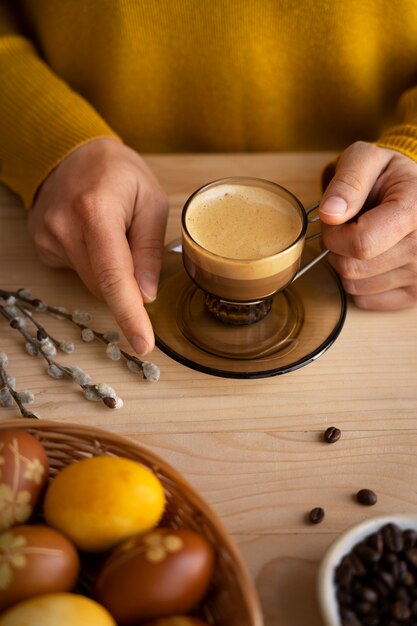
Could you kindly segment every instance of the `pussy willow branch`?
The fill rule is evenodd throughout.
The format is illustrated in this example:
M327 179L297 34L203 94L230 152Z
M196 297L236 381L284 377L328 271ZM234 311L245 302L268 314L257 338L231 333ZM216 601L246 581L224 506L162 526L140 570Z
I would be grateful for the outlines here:
M31 311L17 303L13 306L20 312L28 319L30 320L32 324L38 329L37 335L38 339L42 337L45 338L49 338L52 343L58 348L61 342L56 339L48 332L46 330L36 319L33 315Z
M0 364L0 388L6 389L18 407L20 412L22 416L26 418L30 418L39 419L39 416L35 413L27 409L22 402L20 398L20 394L14 390L10 382L6 371L2 364Z
M33 338L21 322L22 320L9 311L2 305L0 305L0 314L8 320L11 327L19 332L24 337L27 346L31 347L30 353L34 356L41 355L48 365L48 373L54 378L60 378L64 375L70 378L81 387L86 398L93 401L102 401L109 408L116 409L123 406L123 401L109 385L103 384L96 385L92 384L90 376L78 368L64 366L54 359L43 349L46 341L52 341L44 328L36 323L31 313L27 316L37 329L37 339ZM21 308L14 305L17 309L21 310Z
M41 350L39 345L35 341L34 339L26 329L25 327L17 324L13 324L13 322L16 318L12 315L0 304L0 314L7 319L12 327L19 332L23 336L27 343L31 345L36 353L41 355L48 364L49 366L53 365L60 369L62 372L71 376L70 369L63 366L51 358ZM45 333L45 337L50 338L46 331L41 327ZM30 316L30 320L34 322L33 316Z
M114 342L106 337L106 333L102 333L97 331L80 321L70 312L57 307L52 306L37 298L33 298L25 293L25 290L9 291L0 289L0 296L4 299L12 297L31 306L36 310L41 311L45 311L50 314L65 319L78 327L81 331L88 331L92 332L95 338L108 346ZM126 361L128 366L131 371L141 371L144 377L152 382L156 382L159 378L159 369L152 363L143 360L119 348L117 349ZM51 341L55 343L54 339L50 337ZM20 310L26 311L23 306Z

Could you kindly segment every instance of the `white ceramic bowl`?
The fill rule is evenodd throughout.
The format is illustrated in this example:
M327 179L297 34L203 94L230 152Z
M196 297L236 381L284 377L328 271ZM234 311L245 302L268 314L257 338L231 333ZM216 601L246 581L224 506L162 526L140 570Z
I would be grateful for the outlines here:
M324 622L326 626L342 626L341 620L339 615L338 604L336 596L336 586L334 582L335 570L344 555L348 554L355 545L363 540L369 535L377 531L385 525L392 522L402 529L412 529L417 531L417 515L407 514L401 515L396 515L373 517L366 520L348 529L339 536L329 547L320 565L318 577L318 590L319 602Z

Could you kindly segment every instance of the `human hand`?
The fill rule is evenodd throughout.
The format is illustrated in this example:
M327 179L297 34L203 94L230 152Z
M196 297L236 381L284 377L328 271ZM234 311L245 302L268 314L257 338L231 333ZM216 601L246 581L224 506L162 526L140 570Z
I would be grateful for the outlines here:
M76 149L51 172L40 188L35 203L28 216L29 229L41 258L47 265L54 267L68 267L75 270L92 293L105 299L127 339L138 354L145 355L154 348L154 335L144 304L155 299L161 263L168 206L167 199L155 177L139 154L116 140L108 138L94 140Z
M379 147L371 143L355 142L343 153L337 163L335 174L325 190L320 204L319 215L322 222L322 239L325 246L330 249L329 260L341 277L344 288L351 295L357 307L382 310L405 308L417 304L417 163L410 158L396 151Z

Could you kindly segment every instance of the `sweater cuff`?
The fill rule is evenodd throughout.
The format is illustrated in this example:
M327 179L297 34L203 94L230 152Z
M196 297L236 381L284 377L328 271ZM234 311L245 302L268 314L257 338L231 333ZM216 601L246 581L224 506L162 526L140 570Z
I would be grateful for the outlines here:
M2 87L0 91L0 180L21 196L26 207L30 207L38 188L48 175L64 158L78 147L96 138L109 137L120 139L92 106L52 72L49 68L37 55L32 45L21 36L3 36L0 41L0 74L2 78Z
M378 146L395 150L400 152L417 162L417 125L411 124L402 124L390 128L375 142Z

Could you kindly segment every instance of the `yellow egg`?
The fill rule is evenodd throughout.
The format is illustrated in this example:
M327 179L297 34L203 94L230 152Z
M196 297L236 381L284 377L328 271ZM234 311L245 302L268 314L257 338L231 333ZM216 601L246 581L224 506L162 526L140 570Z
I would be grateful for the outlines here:
M79 549L92 552L106 550L133 534L146 531L154 527L161 518L165 503L165 496L161 482L151 471L141 464L126 458L103 456L97 456L72 463L58 473L47 489L44 504L44 512L47 523L68 536Z
M118 626L107 610L96 602L84 596L68 593L53 593L38 596L24 601L16 605L0 616L0 626L107 626Z

